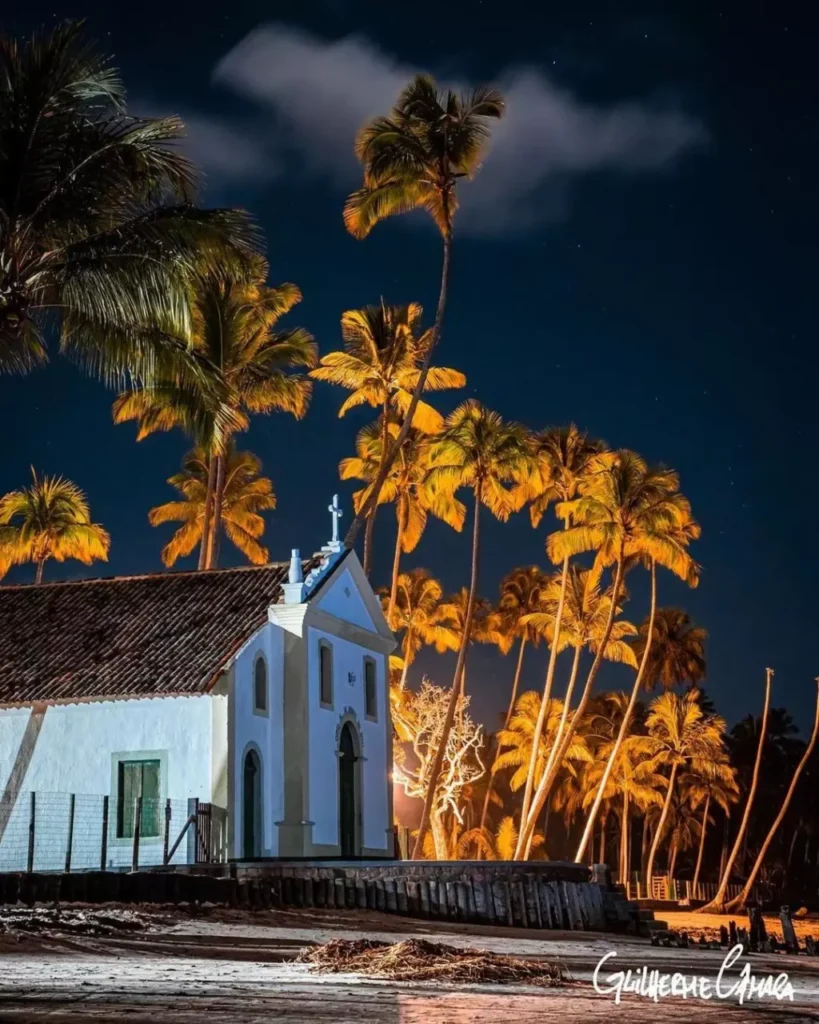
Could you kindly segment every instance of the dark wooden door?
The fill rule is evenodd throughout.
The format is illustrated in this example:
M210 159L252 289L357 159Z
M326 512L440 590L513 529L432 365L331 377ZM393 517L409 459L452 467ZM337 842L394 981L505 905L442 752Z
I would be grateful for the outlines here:
M261 848L259 833L261 825L260 816L261 805L260 796L260 767L258 755L251 749L246 755L244 765L243 792L243 856L248 859L258 856Z
M339 750L339 821L341 856L352 857L356 855L356 820L357 816L356 797L356 760L355 745L351 727L348 723L343 726L340 737Z

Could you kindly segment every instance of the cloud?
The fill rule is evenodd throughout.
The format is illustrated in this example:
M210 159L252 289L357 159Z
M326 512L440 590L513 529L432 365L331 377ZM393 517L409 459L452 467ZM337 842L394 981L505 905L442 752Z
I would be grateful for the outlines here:
M594 105L552 82L537 68L518 66L502 70L495 78L507 101L506 117L493 128L493 140L479 177L462 190L463 204L471 213L461 221L460 230L492 235L519 230L559 215L565 208L572 180L595 171L644 172L666 169L705 137L702 125L681 111L655 108L650 102ZM215 80L254 102L269 122L262 134L276 141L276 154L284 163L264 164L253 144L235 146L230 154L223 153L212 128L199 124L206 166L209 152L228 163L224 169L232 174L271 175L294 159L306 171L330 177L340 188L352 188L361 176L352 153L352 139L361 124L375 114L387 111L406 82L419 69L396 60L361 35L330 42L286 25L276 24L256 28L220 61L214 72ZM457 88L466 83L447 82Z

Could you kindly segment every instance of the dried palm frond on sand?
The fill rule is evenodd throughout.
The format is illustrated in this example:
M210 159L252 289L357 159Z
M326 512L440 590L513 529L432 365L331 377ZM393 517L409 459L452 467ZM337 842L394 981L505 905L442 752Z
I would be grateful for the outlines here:
M564 979L564 971L557 964L502 955L472 948L458 948L422 940L411 939L396 943L388 943L369 940L347 940L335 939L323 945L302 949L296 958L297 962L310 964L320 973L357 973L378 979L398 981L416 981L435 980L472 983L529 984L544 987L558 986Z

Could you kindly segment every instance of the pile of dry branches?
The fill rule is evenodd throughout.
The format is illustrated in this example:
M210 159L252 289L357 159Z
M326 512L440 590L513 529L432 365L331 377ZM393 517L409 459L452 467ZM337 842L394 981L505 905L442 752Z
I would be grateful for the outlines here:
M559 985L565 976L557 964L496 954L471 948L461 949L442 944L413 939L391 944L368 940L343 940L337 939L320 946L304 948L296 958L298 962L312 964L319 973L357 973L384 980L403 981L439 980L465 983L528 984L546 987Z

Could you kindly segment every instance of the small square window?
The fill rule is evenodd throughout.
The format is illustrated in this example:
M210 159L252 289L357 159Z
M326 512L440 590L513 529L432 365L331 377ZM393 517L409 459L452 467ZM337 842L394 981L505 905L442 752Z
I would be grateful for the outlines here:
M333 681L332 648L328 642L321 641L319 645L320 699L321 706L332 708L333 704Z
M366 718L374 721L377 720L377 677L376 662L371 658L365 658L364 663L365 714Z
M117 823L116 838L133 838L135 826L138 802L141 796L140 837L157 837L161 834L160 823L160 760L156 759L144 760L120 760L117 766Z
M260 655L255 661L254 670L254 712L260 714L266 714L268 709L267 667L264 657Z

